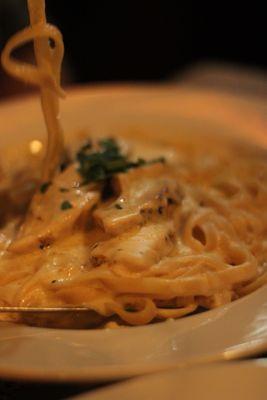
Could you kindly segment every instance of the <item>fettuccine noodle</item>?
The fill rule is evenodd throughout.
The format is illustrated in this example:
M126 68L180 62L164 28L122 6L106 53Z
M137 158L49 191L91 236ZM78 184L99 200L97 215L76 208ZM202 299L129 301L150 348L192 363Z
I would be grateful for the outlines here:
M58 97L64 97L64 92L60 86L61 65L64 53L64 47L61 33L57 28L46 23L45 8L45 0L28 0L28 7L30 16L31 26L16 34L9 40L2 54L2 64L8 73L16 78L28 83L39 86L41 91L41 103L48 133L47 152L43 172L43 180L47 181L52 178L55 170L59 164L63 151L63 135L58 116L59 112L59 106ZM35 66L19 62L11 57L11 53L17 48L33 40L37 66ZM51 47L50 40L55 44Z

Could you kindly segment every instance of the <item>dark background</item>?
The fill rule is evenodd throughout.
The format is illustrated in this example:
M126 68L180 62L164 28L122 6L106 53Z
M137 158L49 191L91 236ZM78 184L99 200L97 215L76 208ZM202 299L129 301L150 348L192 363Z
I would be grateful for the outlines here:
M243 3L234 2L174 1L137 1L126 0L122 1L100 0L46 0L48 20L60 28L64 36L66 51L64 66L64 83L76 83L110 81L160 81L170 79L198 63L210 61L217 62L228 62L243 66L254 67L265 70L267 66L267 31L266 14L263 7L256 2ZM26 0L0 0L0 50L9 36L27 24ZM0 94L5 95L24 89L22 85L11 83L0 71Z
M198 61L211 60L221 60L253 65L265 68L267 60L267 32L266 13L254 2L240 5L217 1L206 3L202 1L127 1L122 2L110 1L75 1L75 8L72 1L63 1L47 0L47 6L58 25L64 33L67 53L76 73L76 79L81 81L96 80L141 80L151 80L166 79L174 73ZM63 13L61 7L62 3L66 5Z

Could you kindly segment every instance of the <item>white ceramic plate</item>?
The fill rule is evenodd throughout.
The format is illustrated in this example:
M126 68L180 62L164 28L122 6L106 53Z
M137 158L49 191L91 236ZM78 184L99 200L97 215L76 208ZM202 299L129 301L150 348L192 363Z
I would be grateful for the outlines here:
M116 400L120 399L127 400L145 400L149 399L158 400L192 400L196 399L201 400L266 400L267 382L267 362L259 361L251 361L227 364L225 363L210 365L202 368L198 367L183 369L176 369L172 371L136 379L101 390L73 398L76 400Z
M140 327L125 328L114 330L54 330L15 325L8 323L0 323L0 376L5 378L28 379L42 381L94 381L118 379L166 369L174 366L247 356L267 349L267 286L238 301L215 310L177 320ZM100 133L113 134L117 132L142 130L145 134L159 128L165 135L172 135L179 130L188 132L201 131L240 136L266 147L266 108L264 104L246 99L241 99L211 92L175 87L136 87L107 87L88 89L78 89L71 91L67 101L62 105L62 117L66 132L72 132L78 129L88 128ZM18 141L38 138L44 136L44 128L38 101L32 98L3 103L0 107L0 146L11 144L16 145Z

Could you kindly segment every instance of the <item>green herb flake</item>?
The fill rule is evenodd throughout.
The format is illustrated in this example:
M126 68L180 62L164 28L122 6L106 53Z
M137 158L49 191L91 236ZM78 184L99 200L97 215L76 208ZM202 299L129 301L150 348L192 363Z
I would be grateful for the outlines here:
M86 151L92 148L92 144L91 140L89 140L81 147L80 151Z
M162 157L147 161L141 158L136 161L132 161L127 158L127 156L123 155L116 141L111 138L98 141L99 151L92 151L92 144L83 146L77 153L77 160L79 164L78 171L83 179L82 185L91 182L102 182L107 180L118 173L124 173L131 169L160 162L162 163L166 160Z
M73 208L72 204L67 200L65 202L64 200L61 204L61 210L67 210Z
M136 312L136 308L132 305L126 305L125 310L127 312L132 313Z
M43 182L45 183L41 184L40 188L40 192L43 194L46 193L46 192L52 183L53 182Z

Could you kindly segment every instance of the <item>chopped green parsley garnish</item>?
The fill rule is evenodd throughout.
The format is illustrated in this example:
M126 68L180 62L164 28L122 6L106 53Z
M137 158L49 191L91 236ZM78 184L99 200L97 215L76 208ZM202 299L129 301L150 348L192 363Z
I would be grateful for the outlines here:
M40 188L40 192L43 194L45 193L51 184L51 182L43 182L45 183L41 184Z
M65 202L64 200L61 204L61 210L67 210L73 208L72 204L67 200Z
M100 140L98 143L99 147L99 151L92 151L92 146L90 142L80 149L77 154L77 159L79 163L78 171L83 179L83 184L86 184L90 182L102 182L107 180L117 173L124 173L131 169L159 162L164 163L165 159L162 157L147 161L141 158L136 161L132 161L127 158L127 156L123 155L117 143L114 139L110 138L111 139Z

